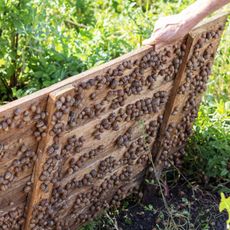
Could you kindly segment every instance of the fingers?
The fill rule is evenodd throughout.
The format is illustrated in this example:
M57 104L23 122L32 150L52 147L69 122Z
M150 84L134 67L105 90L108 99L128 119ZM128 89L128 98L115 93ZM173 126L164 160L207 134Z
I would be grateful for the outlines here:
M147 39L143 41L143 45L155 45L156 50L171 44L176 41L182 38L188 32L188 28L184 27L183 21L183 17L180 15L173 15L165 17L158 19L155 25L154 32L149 39Z
M163 33L163 31L159 30L155 32L154 32L149 39L147 39L143 41L143 45L153 45L159 42L161 42L162 38L161 40Z
M172 15L170 16L162 17L157 20L154 27L154 32L155 32L160 29L163 29L169 25L177 24L177 23L181 21L180 16L176 15Z
M147 39L143 41L143 45L148 45L153 46L154 45L155 46L155 50L157 50L161 49L161 48L166 46L170 44L162 42L156 42L155 40L151 40L151 38L149 39Z
M143 43L145 45L153 45L157 43L157 41L158 43L161 37L161 33L159 29L158 31L154 32L149 39L144 40Z
M154 45L155 46L155 50L157 50L162 49L160 48L167 46L168 45L170 45L164 42L159 42L161 41L158 42L155 40L151 38L149 39L147 39L143 41L143 45L148 45L153 46Z
M165 28L169 22L170 22L169 17L163 17L159 19L158 19L155 24L154 28L154 32L158 31L157 30Z

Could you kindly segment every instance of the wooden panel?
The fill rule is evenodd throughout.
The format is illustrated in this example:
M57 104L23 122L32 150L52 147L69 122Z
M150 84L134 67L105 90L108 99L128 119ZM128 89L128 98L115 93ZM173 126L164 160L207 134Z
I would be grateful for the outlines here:
M76 216L83 212L82 208L71 207L69 202L79 198L83 192L87 194L99 189L113 176L116 183L133 179L131 172L135 175L144 171L148 162L149 150L155 138L168 97L168 93L171 89L186 47L180 42L158 52L152 48L143 54L134 57L132 56L105 71L98 72L95 76L86 78L73 84L74 88L59 89L51 93L49 97L53 99L51 104L56 106L53 112L48 112L54 124L52 130L48 126L47 136L52 135L58 146L58 168L47 186L47 196L42 196L39 191L40 177L35 178L36 187L38 191L31 200L30 204L31 210L28 216L26 229L33 229L37 227L46 228L58 227L67 228L66 215L74 212ZM34 174L39 175L45 171L44 166L51 160L46 157L45 152L49 151L53 152L56 147L50 142L42 154L42 161L37 161L41 171ZM105 189L103 197L100 193L98 198L92 196L88 198L98 202L110 191ZM65 125L56 127L56 122L63 122L62 114L66 113ZM46 204L47 209L38 209ZM53 215L47 214L48 209ZM44 222L44 216L49 218ZM55 99L53 94L58 95ZM69 104L65 105L68 100ZM48 124L52 121L48 120Z
M157 171L159 176L162 168L165 166L169 166L173 164L180 166L182 157L184 153L184 147L187 140L192 132L192 125L197 116L199 106L204 92L207 86L208 77L210 74L216 51L218 47L227 17L224 15L211 20L210 20L205 24L198 25L189 35L191 47L187 52L188 53L188 57L185 61L184 69L175 81L179 83L174 85L167 106L167 110L165 110L163 121L159 138L155 145L155 149L153 149L153 153L156 157L155 162L157 162ZM178 151L174 151L175 147Z

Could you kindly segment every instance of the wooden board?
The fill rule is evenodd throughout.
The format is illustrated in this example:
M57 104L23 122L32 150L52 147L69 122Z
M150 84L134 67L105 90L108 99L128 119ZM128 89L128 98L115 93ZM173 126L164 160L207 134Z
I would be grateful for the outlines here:
M70 78L30 95L0 107L0 229L76 229L105 209L114 205L119 205L120 200L139 188L151 161L154 159L159 175L163 166L168 166L170 162L178 162L187 139L191 133L191 126L194 120L205 86L227 16L221 16L197 27L184 39L157 51L152 47L144 47L91 70ZM8 221L10 216L16 217ZM151 155L152 146L154 151Z
M175 163L178 167L181 163L181 159L184 153L184 147L187 140L192 132L192 125L197 115L200 102L207 85L208 77L211 73L211 69L224 27L224 25L227 19L226 14L210 19L205 23L202 23L195 28L188 36L190 48L187 52L187 58L182 61L184 61L183 70L177 77L170 96L171 100L168 101L167 108L165 111L160 133L159 132L159 137L153 148L153 153L157 167L157 172L159 177L162 168ZM177 151L173 151L176 147Z

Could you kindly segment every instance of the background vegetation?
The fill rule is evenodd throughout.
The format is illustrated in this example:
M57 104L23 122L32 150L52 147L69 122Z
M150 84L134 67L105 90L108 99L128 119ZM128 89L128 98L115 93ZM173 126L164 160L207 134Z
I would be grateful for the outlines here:
M162 15L168 15L177 13L194 1L186 0L112 0L21 0L0 0L0 103L5 103L28 94L90 68L115 58L140 46L144 38L150 36L157 18ZM229 183L230 175L229 171L230 165L230 103L229 99L230 93L230 80L229 76L230 66L229 60L230 44L229 26L227 26L218 51L208 89L205 96L194 128L195 132L187 148L188 155L186 161L188 172L194 175L196 171L198 176L201 172L208 180L214 178L224 184Z

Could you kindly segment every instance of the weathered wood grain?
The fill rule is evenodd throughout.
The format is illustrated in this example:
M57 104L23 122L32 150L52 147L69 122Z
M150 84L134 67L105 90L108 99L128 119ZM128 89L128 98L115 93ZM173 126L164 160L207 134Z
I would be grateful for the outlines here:
M193 31L189 33L188 37L189 47L187 51L187 58L184 58L183 69L181 72L179 72L172 89L169 101L168 100L167 110L165 110L163 122L160 129L159 138L154 147L154 155L157 156L155 160L157 167L158 176L160 175L162 166L158 163L163 151L166 150L162 146L166 139L165 135L167 129L170 124L175 124L177 125L185 123L183 119L189 113L184 110L187 101L191 100L191 93L195 93L196 95L194 99L195 100L196 108L198 108L201 101L202 95L203 92L199 93L196 92L197 88L189 89L192 80L196 77L200 75L200 70L208 64L211 66L213 62L215 55L216 51L218 47L222 32L223 32L223 28L222 28L226 21L227 17L225 13L223 15L208 20L204 23L200 23ZM197 68L190 70L189 63L192 59L194 55L194 52L198 52L198 58L203 58L204 54L208 50L211 54L208 59L202 60L202 64L201 67L197 66ZM210 37L212 38L204 38L208 41L203 41L201 47L196 47L199 43L203 35L209 33L209 30L211 34L213 31L219 31L217 36L215 36L215 32ZM184 93L178 94L179 90L186 82L188 86ZM177 139L176 126L172 132L171 130L171 137ZM191 80L187 81L187 76L188 72L191 76ZM179 109L176 114L172 114L175 108ZM183 144L177 143L183 149L184 141ZM189 127L192 128L192 122ZM174 151L168 155L175 153Z

